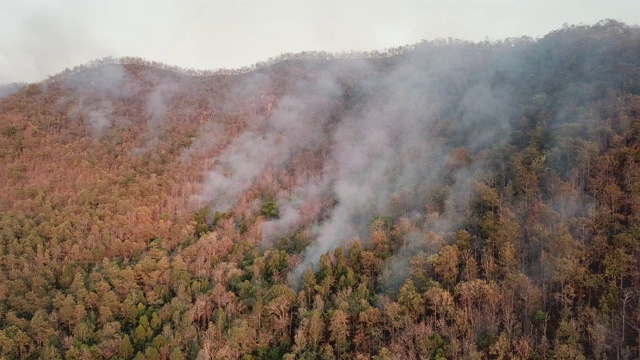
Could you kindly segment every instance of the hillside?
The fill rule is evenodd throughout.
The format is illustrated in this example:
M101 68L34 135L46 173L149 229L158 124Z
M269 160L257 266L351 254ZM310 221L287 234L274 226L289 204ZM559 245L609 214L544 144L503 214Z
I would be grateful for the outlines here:
M323 53L289 54L243 70L210 72L181 69L139 59L107 59L65 71L42 82L11 89L0 101L0 358L14 359L194 359L447 359L640 358L640 29L610 20L590 26L567 26L538 39L524 38L478 43L453 40L430 41L385 52L334 55Z

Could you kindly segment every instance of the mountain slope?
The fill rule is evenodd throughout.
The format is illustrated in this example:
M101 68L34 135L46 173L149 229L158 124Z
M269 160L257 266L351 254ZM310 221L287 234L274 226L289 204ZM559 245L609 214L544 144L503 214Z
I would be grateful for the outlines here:
M321 53L285 57L245 71L211 73L177 69L137 59L104 60L63 73L0 99L0 311L0 357L15 358L395 358L515 358L638 357L640 320L638 216L640 210L639 104L640 30L611 20L594 25L566 27L537 40L526 38L492 42L433 41L389 52L342 58Z

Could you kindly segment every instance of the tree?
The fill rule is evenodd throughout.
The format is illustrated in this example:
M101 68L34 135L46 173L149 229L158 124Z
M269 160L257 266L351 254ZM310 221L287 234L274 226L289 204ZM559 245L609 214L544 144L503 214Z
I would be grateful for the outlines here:
M316 347L320 345L321 341L323 338L325 324L324 323L321 312L318 310L313 310L309 319L308 326L308 340L311 347L315 349Z
M449 315L454 305L454 300L452 295L448 291L441 288L442 287L434 286L427 290L424 294L427 304L428 308L433 312L433 315L436 320L445 318Z
M185 358L179 348L174 348L170 354L169 359L170 360L184 360Z
M49 319L49 315L43 309L39 309L33 316L30 323L30 332L31 337L35 340L38 347L42 347L46 344L49 344L50 340L58 335L57 331L53 327Z
M453 286L458 275L459 255L458 248L454 245L447 245L442 248L440 252L429 259L436 273L447 286Z
M141 325L138 325L135 330L133 334L133 340L137 348L139 348L146 342L147 338L147 332L145 328Z
M382 328L382 313L378 309L371 307L360 313L358 319L358 333L355 338L358 339L358 334L360 334L361 341L359 345L371 355L379 348L382 341L382 337L383 333Z
M134 353L134 349L131 343L128 335L124 335L120 343L119 353L121 358L126 359L130 358L133 354Z
M291 308L297 298L295 294L287 285L275 285L270 290L268 295L271 300L267 303L265 307L271 317L271 326L275 334L280 334L286 340L289 336L291 323L292 321Z
M267 200L269 201L265 201L262 207L262 215L266 217L268 219L275 219L279 218L279 209L278 204L276 201L272 200Z
M329 328L330 336L330 341L334 344L334 348L337 350L338 358L342 358L342 356L347 349L348 345L349 334L348 315L344 311L340 310L335 310L331 316Z
M257 345L256 338L257 338L257 334L255 329L251 328L245 320L241 320L236 322L230 330L230 334L228 343L233 350L237 355L238 358L244 354L250 354Z
M425 308L424 300L422 298L417 292L412 280L409 278L401 288L399 292L398 299L398 303L406 310L407 314L412 320L413 323L417 322L420 317L424 314Z

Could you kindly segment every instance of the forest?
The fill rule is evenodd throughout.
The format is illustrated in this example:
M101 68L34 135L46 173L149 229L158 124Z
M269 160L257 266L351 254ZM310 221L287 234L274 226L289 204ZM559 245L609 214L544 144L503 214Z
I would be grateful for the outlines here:
M69 69L40 82L1 87L0 106L0 359L640 359L640 28L610 19L591 25L568 25L537 39L527 37L479 42L443 38L377 52L285 54L243 69L208 71L184 69L138 58L104 59Z

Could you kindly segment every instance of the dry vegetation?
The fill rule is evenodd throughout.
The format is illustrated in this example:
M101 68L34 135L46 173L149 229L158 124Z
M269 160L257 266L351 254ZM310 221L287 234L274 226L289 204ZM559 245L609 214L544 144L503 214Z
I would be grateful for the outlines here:
M203 72L177 69L137 59L105 60L65 72L0 99L0 358L273 359L439 359L476 358L514 359L640 358L640 30L610 20L591 26L567 27L537 40L523 38L494 43L428 42L384 53L331 55L322 53L288 55L239 71Z

